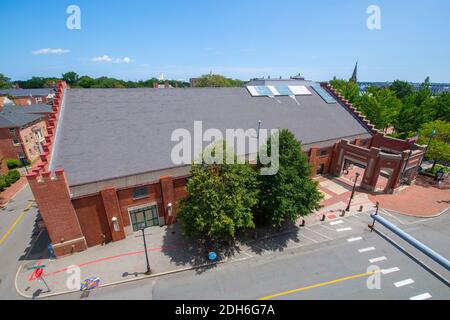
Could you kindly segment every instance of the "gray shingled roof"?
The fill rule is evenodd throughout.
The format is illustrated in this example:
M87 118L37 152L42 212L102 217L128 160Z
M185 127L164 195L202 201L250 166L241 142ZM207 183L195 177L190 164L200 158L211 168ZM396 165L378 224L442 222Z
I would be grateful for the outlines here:
M0 95L10 95L15 97L36 96L45 96L56 93L54 89L50 88L38 88L36 89L1 89L0 91Z
M289 128L303 144L318 144L322 141L351 137L370 137L369 131L339 104L327 104L310 88L311 96L297 96L298 104L291 97L251 97L246 88L182 88L169 90L151 89L67 89L57 133L50 169L64 168L71 186L172 167L171 150L176 143L171 141L171 133L178 128L185 128L192 132L194 120L203 120L203 131L209 128L218 128L225 134L225 128L242 129L257 128L258 120L262 120L262 128Z
M42 115L35 114L31 114L19 112L0 112L0 128L12 128L21 127L37 120L43 117L42 116Z
M5 112L16 112L32 114L49 113L53 112L52 111L52 107L50 105L42 104L35 104L23 106L21 105L18 106L9 104L4 106L2 111Z

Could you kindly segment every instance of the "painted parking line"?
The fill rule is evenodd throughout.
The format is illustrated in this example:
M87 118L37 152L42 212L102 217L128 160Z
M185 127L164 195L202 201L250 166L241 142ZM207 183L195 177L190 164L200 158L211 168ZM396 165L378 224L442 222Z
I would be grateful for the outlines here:
M374 263L386 260L388 259L384 256L379 257L370 259L369 260L370 263Z
M409 298L409 300L423 300L428 299L432 297L431 294L427 293L425 293Z
M414 283L414 280L412 279L408 279L400 281L394 283L394 284L397 288L400 287L412 284Z
M305 228L305 229L322 237L329 240L334 240L333 238L329 237L328 236L317 231L310 229L312 228L306 227Z
M329 225L336 225L344 223L344 221L342 220L338 220L336 221L330 222Z
M15 221L12 226L11 226L0 240L0 245L7 239L10 234L23 218L26 212L29 211L29 210L33 204L34 203L30 202L27 207L23 210L19 216Z
M362 237L353 237L355 238L350 238L346 240L349 242L353 242L357 241L362 240Z
M320 242L307 236L302 233L297 234L301 237L303 237L308 240L312 241L314 243L318 243Z
M375 247L366 247L368 248L363 248L358 250L359 253L362 253L371 251L375 250Z
M342 228L336 229L337 232L341 232L353 230L352 229L351 227L345 227L347 228Z
M398 267L395 267L387 269L382 269L381 272L383 275L399 271L400 269Z

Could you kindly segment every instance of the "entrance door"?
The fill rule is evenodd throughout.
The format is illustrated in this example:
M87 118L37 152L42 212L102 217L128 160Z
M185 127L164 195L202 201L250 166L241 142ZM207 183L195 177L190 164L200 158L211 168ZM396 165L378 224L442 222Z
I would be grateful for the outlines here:
M159 224L157 209L156 205L150 205L141 208L133 209L129 210L133 231L135 232L143 228L154 226L158 226Z
M318 175L322 175L324 171L325 164L321 164L318 168L316 174Z

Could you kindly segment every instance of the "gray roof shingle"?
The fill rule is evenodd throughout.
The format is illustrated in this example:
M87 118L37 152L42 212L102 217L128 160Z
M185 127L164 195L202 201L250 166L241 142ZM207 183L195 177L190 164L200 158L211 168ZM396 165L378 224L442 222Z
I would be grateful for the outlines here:
M24 126L41 118L42 118L42 115L35 114L31 114L19 112L0 112L0 128L13 128L20 127Z
M51 94L55 94L56 92L54 89L50 88L37 88L35 89L1 89L0 91L0 95L10 95L15 97L36 96L47 96Z
M238 129L258 128L258 120L262 120L262 128L286 128L292 131L304 145L348 137L370 137L369 131L340 104L326 104L314 90L308 88L312 95L296 97L298 104L291 97L252 97L246 88L182 88L169 90L147 89L68 89L66 92L51 161L50 169L64 168L71 186L172 167L171 151L176 142L171 142L171 133L178 128L184 128L192 132L194 120L203 120L203 132L209 128L218 128L225 134L225 128Z

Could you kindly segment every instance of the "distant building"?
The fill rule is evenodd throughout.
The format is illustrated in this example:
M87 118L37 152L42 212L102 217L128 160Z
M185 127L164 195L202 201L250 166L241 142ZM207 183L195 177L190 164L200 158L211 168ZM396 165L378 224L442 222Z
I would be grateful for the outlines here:
M8 110L0 112L0 156L1 160L10 159L24 160L32 163L39 159L41 154L43 153L43 143L45 142L46 128L46 117L44 114L36 113L29 113L23 110L19 111L13 109L21 109L21 107L12 106L11 110L8 106Z
M358 84L360 88L360 92L362 93L366 92L367 88L370 87L382 88L386 88L392 85L393 82L358 82ZM435 95L445 92L450 92L450 83L430 83L430 89L434 96ZM410 83L412 86L414 90L420 90L422 83Z
M201 78L197 78L199 77L195 78L190 78L190 87L192 88L197 87L198 83L199 82Z
M14 104L19 105L44 104L50 103L55 94L55 90L52 88L41 88L39 89L4 89L0 90L0 96L9 96L13 98Z

